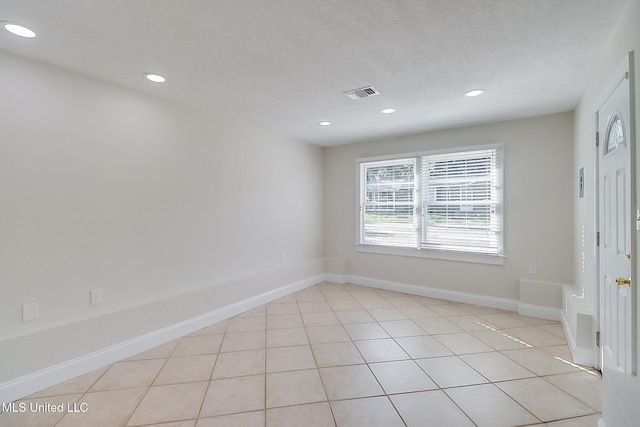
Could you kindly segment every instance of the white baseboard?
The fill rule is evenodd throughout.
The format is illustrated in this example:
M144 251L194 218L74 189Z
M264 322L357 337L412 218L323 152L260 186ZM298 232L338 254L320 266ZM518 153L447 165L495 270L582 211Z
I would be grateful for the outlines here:
M350 283L417 295L422 296L447 300L513 311L517 311L518 307L518 301L509 299L481 295L416 285L351 275L345 275L343 283Z
M324 274L319 274L246 299L238 302L153 332L137 337L44 369L37 371L16 379L0 384L0 402L8 403L72 378L92 371L147 350L156 346L173 340L246 311L310 286L330 279Z
M562 321L562 312L560 309L535 305L518 303L518 314L533 317L557 321Z
M560 321L562 325L570 352L574 363L585 366L594 367L594 354L593 350L577 346L574 335L572 332L565 314L562 310L561 312L561 317Z
M329 273L325 273L324 275L325 281L342 284L346 283L344 275L338 274Z

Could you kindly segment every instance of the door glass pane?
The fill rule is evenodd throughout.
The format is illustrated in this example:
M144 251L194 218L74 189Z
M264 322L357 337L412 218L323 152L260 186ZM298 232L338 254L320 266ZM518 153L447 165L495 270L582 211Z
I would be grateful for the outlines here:
M615 150L620 146L624 146L624 131L622 121L618 115L614 115L611 119L608 126L606 137L605 151L605 155Z

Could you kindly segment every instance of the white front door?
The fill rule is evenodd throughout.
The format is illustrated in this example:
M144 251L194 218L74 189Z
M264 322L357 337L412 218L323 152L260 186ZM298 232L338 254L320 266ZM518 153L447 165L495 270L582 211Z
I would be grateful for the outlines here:
M600 340L603 368L612 369L620 372L631 373L632 369L633 336L632 331L632 290L635 285L631 283L632 259L640 254L632 253L631 190L631 152L629 140L630 106L628 72L622 71L615 89L598 112L599 152L598 156L599 194L599 229L600 235L599 258L600 318Z

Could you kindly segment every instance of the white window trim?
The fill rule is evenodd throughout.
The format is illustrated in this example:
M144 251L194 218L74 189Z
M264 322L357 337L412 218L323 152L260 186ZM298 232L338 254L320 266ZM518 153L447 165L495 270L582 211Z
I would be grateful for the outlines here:
M504 251L504 143L499 143L478 145L405 153L401 154L361 158L355 160L356 167L355 180L356 195L355 199L356 209L355 251L362 253L382 254L387 255L424 258L494 265L504 265L506 257ZM400 247L359 243L360 237L360 164L368 162L409 158L416 158L422 156L488 149L498 149L500 181L502 188L502 199L500 204L501 230L502 235L501 242L502 246L500 254L485 254L469 252L443 251L431 249Z
M431 249L425 249L398 247L379 245L355 244L355 248L356 252L399 256L424 258L484 264L499 265L504 265L505 255L495 255L466 252L444 251L439 251Z

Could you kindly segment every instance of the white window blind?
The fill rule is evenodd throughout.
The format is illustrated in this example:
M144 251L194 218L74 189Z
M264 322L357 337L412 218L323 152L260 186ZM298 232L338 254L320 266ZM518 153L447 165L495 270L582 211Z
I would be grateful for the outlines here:
M416 233L415 219L416 181L416 158L408 158L364 163L360 164L360 243L391 246L416 247L418 241Z
M424 212L424 221L422 237L422 248L491 254L501 254L501 224L500 215L501 193L500 175L497 163L497 148L444 154L428 155L422 157L422 200Z
M500 147L493 147L435 154L423 153L417 156L388 160L364 161L360 163L360 185L359 244L494 255L502 255L502 177Z

